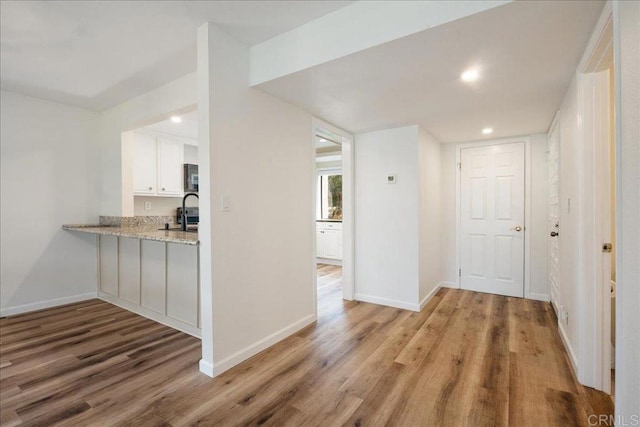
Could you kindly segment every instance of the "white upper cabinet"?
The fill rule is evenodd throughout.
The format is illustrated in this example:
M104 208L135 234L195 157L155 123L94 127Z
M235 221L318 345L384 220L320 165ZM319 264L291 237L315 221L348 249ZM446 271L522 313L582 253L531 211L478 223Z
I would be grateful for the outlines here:
M133 155L133 174L134 194L154 195L156 192L156 138L154 137L142 134L134 134Z
M182 143L141 133L134 133L133 144L133 182L135 195L164 196L181 197L183 193L183 161L184 151Z
M163 138L157 138L157 167L158 171L157 178L158 188L157 192L162 195L183 196L183 145Z

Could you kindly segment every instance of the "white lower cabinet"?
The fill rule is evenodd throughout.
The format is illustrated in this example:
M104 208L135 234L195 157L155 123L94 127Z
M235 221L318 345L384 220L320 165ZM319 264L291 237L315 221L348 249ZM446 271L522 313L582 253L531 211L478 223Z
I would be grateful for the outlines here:
M140 240L132 238L128 238L120 237L118 247L118 297L129 302L136 304L140 304Z
M199 295L198 250L197 246L113 236L101 235L99 239L99 297L129 310L195 336L200 336L199 313Z
M160 314L164 314L166 310L166 243L157 241L145 240L141 240L141 305Z
M99 272L100 292L116 297L118 292L118 237L112 236L100 236L99 241L99 247L100 259Z
M168 264L167 269L167 316L197 327L198 325L198 260L197 247L184 245L168 244L167 253Z
M342 224L334 222L318 222L316 230L317 240L317 252L316 256L319 258L342 260Z

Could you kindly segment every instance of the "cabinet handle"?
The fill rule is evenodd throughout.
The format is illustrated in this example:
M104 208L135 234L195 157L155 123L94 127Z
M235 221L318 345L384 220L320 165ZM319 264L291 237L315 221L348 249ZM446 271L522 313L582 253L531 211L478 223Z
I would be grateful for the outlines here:
M152 187L147 188L150 190L152 190Z
M165 188L164 187L160 190L165 191Z

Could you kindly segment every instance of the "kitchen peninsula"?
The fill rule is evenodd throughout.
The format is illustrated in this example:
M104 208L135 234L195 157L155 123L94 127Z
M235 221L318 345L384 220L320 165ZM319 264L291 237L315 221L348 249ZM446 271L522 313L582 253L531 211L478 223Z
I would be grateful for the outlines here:
M97 240L98 262L98 297L113 304L200 338L199 263L198 233L193 231L164 230L166 222L172 229L175 225L173 217L133 217L129 218L109 217L101 217L98 225L63 225L64 230L95 234Z

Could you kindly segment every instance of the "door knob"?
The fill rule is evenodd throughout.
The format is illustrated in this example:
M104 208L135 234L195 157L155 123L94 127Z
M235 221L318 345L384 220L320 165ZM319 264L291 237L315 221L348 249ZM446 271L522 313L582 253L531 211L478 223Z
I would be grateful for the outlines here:
M518 226L514 227L514 230L518 232L519 232L523 229L522 228L521 226Z
M560 234L559 233L555 231L551 231L550 234L551 237L556 237Z

